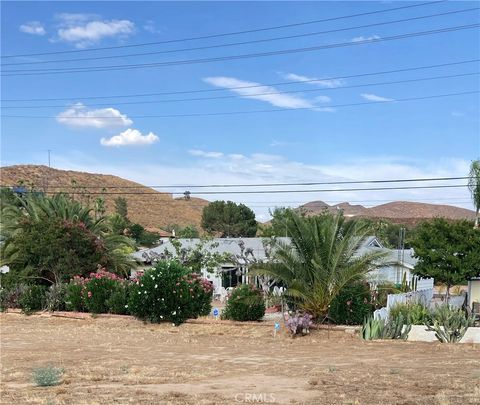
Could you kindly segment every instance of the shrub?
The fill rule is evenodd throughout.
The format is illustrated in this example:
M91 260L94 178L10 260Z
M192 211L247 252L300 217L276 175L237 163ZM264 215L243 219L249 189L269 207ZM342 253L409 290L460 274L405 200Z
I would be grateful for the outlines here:
M371 293L368 283L358 283L345 286L334 299L331 304L328 317L338 324L355 325L361 325L364 319L373 313L374 308L371 302Z
M116 284L109 298L107 299L106 304L108 308L108 313L119 314L129 314L128 308L128 304L129 284L126 282L121 282Z
M91 273L89 278L85 279L82 294L86 309L91 313L95 314L108 313L109 311L109 306L107 302L116 290L118 285L123 281L119 277L112 273L102 270L96 273Z
M27 285L23 284L18 284L16 285L9 285L8 287L4 287L0 288L0 307L1 311L5 311L9 308L20 308L19 300L23 293L28 287Z
M106 269L102 269L94 273L90 273L88 278L77 276L72 279L68 285L66 297L67 309L77 311L87 311L96 314L112 312L121 314L126 313L125 309L127 304L125 296L129 281L121 278L116 275L105 270ZM123 309L119 309L121 305Z
M83 278L76 276L70 282L67 286L66 291L65 299L66 309L70 311L84 312L86 309L84 303L82 294L83 286Z
M46 302L46 295L47 287L42 285L31 285L27 286L21 295L18 300L19 305L23 312L27 314L44 309Z
M305 335L310 332L310 328L313 324L312 319L313 318L310 314L301 313L297 311L295 314L291 314L287 313L285 315L286 325L288 329L292 334L293 336L298 335Z
M63 283L58 283L56 284L52 284L48 289L46 293L46 304L45 306L47 310L52 311L62 311L66 309L66 304L67 284Z
M147 270L143 274L131 288L128 303L130 313L140 319L156 322L168 321L178 325L190 318L196 318L201 315L207 315L210 311L213 288L211 283L201 278L197 273L193 273L177 261L162 261L157 263L155 267Z
M395 318L401 315L405 320L414 325L423 325L427 320L429 316L429 309L423 305L419 303L400 303L395 305L390 309L389 316Z
M41 387L50 386L55 386L60 384L60 380L62 375L64 371L64 369L51 366L46 366L48 367L43 367L32 370L32 378L36 385Z
M232 294L228 300L225 308L222 313L222 319L227 319L239 321L257 321L263 318L265 311L265 304L261 291L255 287L249 284L245 284L238 287L233 290Z

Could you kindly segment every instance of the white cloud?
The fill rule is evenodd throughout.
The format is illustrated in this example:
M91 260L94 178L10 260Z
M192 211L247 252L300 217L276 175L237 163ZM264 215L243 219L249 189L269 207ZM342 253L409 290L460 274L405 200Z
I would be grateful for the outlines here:
M51 39L54 41L61 41L71 43L77 48L82 49L95 44L106 38L125 38L131 35L135 32L135 24L128 20L102 20L99 16L90 14L82 14L63 13L55 15L59 23L57 33L57 38Z
M287 80L303 82L307 82L309 84L315 85L326 88L333 88L342 86L346 82L342 79L322 79L314 77L311 77L300 75L293 73L280 73L281 76Z
M133 121L127 117L127 115L114 108L90 109L81 103L77 103L66 110L58 114L56 117L57 122L71 127L82 128L111 128L131 125Z
M380 39L381 37L377 35L372 35L370 36L361 36L355 37L350 41L355 42L370 41Z
M214 152L210 151L208 152L196 149L191 149L187 152L193 156L195 156L207 158L218 158L223 157L223 153L219 152Z
M142 134L139 130L130 128L117 135L113 136L109 139L105 138L101 138L100 143L104 146L111 146L115 147L126 146L140 146L153 144L159 140L158 136L151 132L146 135L142 135Z
M27 22L21 25L20 24L19 30L22 32L30 34L42 36L46 34L46 31L42 23L41 23L37 21L30 21L32 22Z
M380 96L373 94L367 93L363 93L362 92L361 97L369 101L374 101L378 102L385 101L393 101L394 99Z
M217 87L226 88L243 97L265 101L277 107L288 108L310 108L314 107L314 104L307 100L300 97L287 94L282 94L278 92L278 90L270 86L263 86L258 83L241 80L230 77L208 77L203 79L204 81ZM247 86L260 86L249 88ZM247 87L247 88L236 88L238 87ZM272 94L264 94L266 93L274 93Z

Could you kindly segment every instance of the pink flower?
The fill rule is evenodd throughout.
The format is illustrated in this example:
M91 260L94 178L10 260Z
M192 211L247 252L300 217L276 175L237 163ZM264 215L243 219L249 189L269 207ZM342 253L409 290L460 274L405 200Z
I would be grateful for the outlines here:
M92 296L92 292L90 291L89 290L87 294L90 299Z

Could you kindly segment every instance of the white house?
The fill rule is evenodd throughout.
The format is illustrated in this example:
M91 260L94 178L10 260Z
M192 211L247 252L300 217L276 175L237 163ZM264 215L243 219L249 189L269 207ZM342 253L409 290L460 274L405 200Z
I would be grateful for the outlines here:
M215 287L232 287L248 281L248 264L252 261L265 261L269 256L268 238L218 238L206 243L204 249L213 249L219 254L227 253L235 258L235 263L225 263L219 266L212 274L203 269L203 276L212 281ZM374 235L366 239L359 250L359 254L375 251L385 252L386 257L384 266L370 273L368 279L372 283L390 282L396 284L401 283L404 277L409 285L414 285L415 277L411 272L417 260L412 255L412 250L401 251L385 248ZM162 238L159 246L149 249L145 249L132 254L135 259L144 263L146 267L156 261L176 256L176 251L169 238ZM200 239L177 239L185 250L192 249L200 243ZM423 279L417 278L416 283L417 289L433 288L433 279ZM286 237L276 238L289 244L290 239Z

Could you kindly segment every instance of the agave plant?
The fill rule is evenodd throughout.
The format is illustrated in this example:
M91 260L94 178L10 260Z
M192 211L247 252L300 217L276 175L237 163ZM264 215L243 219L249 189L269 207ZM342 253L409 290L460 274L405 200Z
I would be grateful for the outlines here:
M444 305L438 307L433 311L426 324L427 330L436 332L435 335L438 340L443 343L457 343L463 338L469 326L473 326L474 322L474 317L467 317L461 309L455 309L448 306L450 305Z
M332 301L347 284L362 280L367 273L381 265L383 254L378 252L371 252L360 255L358 250L369 233L370 227L365 222L353 220L347 222L342 215L332 215L328 214L306 218L291 211L287 217L286 228L290 236L291 244L275 239L272 243L272 257L268 263L258 263L253 270L253 274L269 276L276 280L280 281L287 287L286 294L287 298L293 301L302 310L312 315L316 321L321 321L327 318L330 305Z

